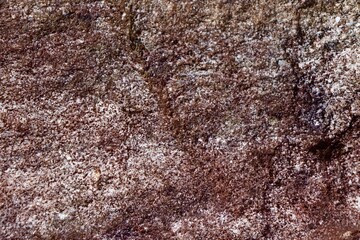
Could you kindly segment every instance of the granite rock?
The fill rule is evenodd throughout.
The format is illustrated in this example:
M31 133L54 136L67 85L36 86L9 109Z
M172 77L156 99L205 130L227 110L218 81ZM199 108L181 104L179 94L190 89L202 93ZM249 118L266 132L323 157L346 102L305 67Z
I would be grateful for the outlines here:
M177 1L173 0L25 0L0 0L0 239L97 239L102 240L187 239L359 239L360 233L360 40L360 3L356 0L335 1L331 0L272 1L198 0Z

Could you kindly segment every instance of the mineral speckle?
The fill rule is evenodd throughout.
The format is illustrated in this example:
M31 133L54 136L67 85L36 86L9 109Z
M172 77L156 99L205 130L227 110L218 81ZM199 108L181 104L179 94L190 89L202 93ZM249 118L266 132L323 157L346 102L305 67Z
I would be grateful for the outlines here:
M359 239L360 225L360 42L359 2L355 0L254 1L214 0L197 1L151 0L49 0L0 0L0 239L97 239L102 240L187 239Z

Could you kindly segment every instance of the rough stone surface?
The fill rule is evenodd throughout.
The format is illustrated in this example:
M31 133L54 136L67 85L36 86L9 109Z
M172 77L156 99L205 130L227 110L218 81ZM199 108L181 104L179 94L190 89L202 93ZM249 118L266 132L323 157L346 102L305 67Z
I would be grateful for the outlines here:
M127 239L134 240L157 239L360 239L360 40L360 3L356 0L335 1L331 0L272 1L198 0L177 1L173 0L70 0L0 0L0 239L95 239L104 240Z

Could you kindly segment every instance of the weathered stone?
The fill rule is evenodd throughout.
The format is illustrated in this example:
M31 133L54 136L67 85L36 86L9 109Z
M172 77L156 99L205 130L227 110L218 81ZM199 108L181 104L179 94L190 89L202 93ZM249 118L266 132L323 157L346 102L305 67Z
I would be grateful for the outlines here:
M0 1L0 239L277 239L358 239L360 228L360 83L359 4L357 0L335 1L316 0L294 1L237 1L231 0L185 1L163 0L116 1L112 0Z

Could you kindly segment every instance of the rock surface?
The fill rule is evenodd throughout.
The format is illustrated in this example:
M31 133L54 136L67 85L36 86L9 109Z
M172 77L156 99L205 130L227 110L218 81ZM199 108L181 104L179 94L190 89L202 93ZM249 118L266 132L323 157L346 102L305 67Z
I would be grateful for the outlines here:
M186 239L359 239L360 231L360 40L360 5L357 0L247 1L223 0L140 0L136 1L94 0L0 0L0 239Z

